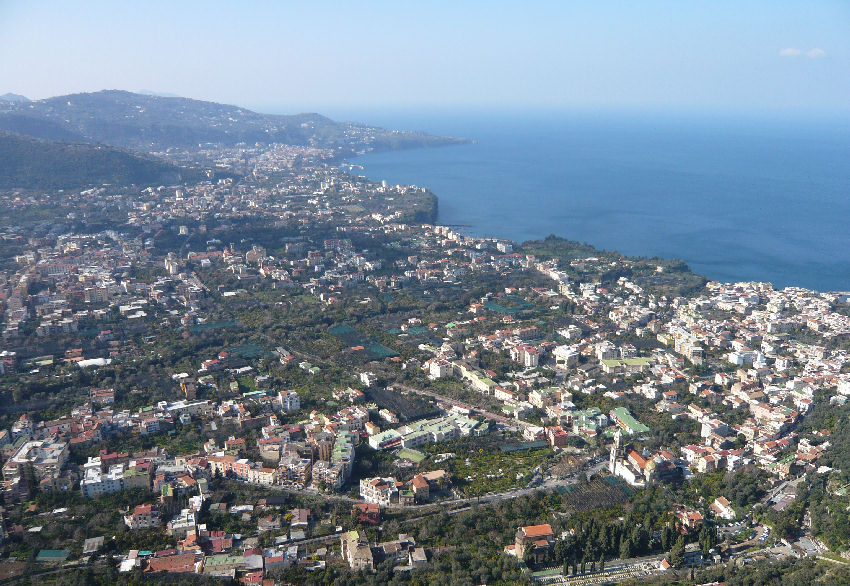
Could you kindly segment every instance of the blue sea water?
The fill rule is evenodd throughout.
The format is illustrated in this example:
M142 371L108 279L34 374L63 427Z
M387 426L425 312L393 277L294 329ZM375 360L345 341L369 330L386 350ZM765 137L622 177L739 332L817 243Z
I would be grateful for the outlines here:
M631 255L683 258L695 272L723 281L756 280L823 290L850 290L850 125L847 120L772 118L765 116L729 116L567 112L547 113L469 112L412 116L401 113L375 114L363 120L381 125L470 138L477 142L468 145L368 154L355 160L371 180L426 186L439 197L439 220L472 235L504 237L520 242L553 234Z

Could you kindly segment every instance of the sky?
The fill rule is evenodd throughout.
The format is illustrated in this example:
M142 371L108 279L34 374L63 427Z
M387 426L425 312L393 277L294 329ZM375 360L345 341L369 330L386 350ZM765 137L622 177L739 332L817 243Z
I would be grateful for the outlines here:
M720 0L615 2L609 1L429 2L224 1L75 1L0 0L0 93L15 92L33 99L103 89L147 90L240 105L265 112L338 111L368 108L413 109L456 108L623 108L752 111L792 111L845 115L850 112L850 3L846 1Z

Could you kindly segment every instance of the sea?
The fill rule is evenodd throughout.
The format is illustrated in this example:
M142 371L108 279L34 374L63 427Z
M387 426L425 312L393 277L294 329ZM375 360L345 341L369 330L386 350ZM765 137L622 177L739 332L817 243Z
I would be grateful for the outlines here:
M429 188L439 197L439 221L469 235L505 238L520 242L553 234L629 255L683 259L694 272L719 281L770 281L776 287L795 286L824 291L849 291L850 283L850 118L795 115L572 111L484 111L442 112L359 112L359 121L387 127L469 138L471 144L368 154L354 159L355 173L392 184L413 184Z

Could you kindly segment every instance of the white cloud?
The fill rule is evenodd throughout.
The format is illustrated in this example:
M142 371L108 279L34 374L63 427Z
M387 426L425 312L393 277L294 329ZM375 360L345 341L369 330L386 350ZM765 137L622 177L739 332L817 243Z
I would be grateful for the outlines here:
M796 48L791 47L787 48L783 48L778 52L780 57L794 58L802 56L805 56L811 59L821 58L826 56L826 52L818 47L805 52Z

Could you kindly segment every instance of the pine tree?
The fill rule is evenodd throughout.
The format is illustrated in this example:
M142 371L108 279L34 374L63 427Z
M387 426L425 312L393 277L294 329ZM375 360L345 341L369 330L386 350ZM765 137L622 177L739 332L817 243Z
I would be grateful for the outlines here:
M678 568L684 564L684 559L685 543L684 536L680 536L670 551L669 562L673 567Z
M701 551L703 558L708 558L710 554L712 547L710 538L707 538L700 541Z
M631 540L629 536L624 533L621 537L619 552L619 557L622 559L627 559L633 557L634 553Z
M668 551L672 545L673 535L672 529L670 528L669 524L665 524L661 532L661 547L663 551Z

